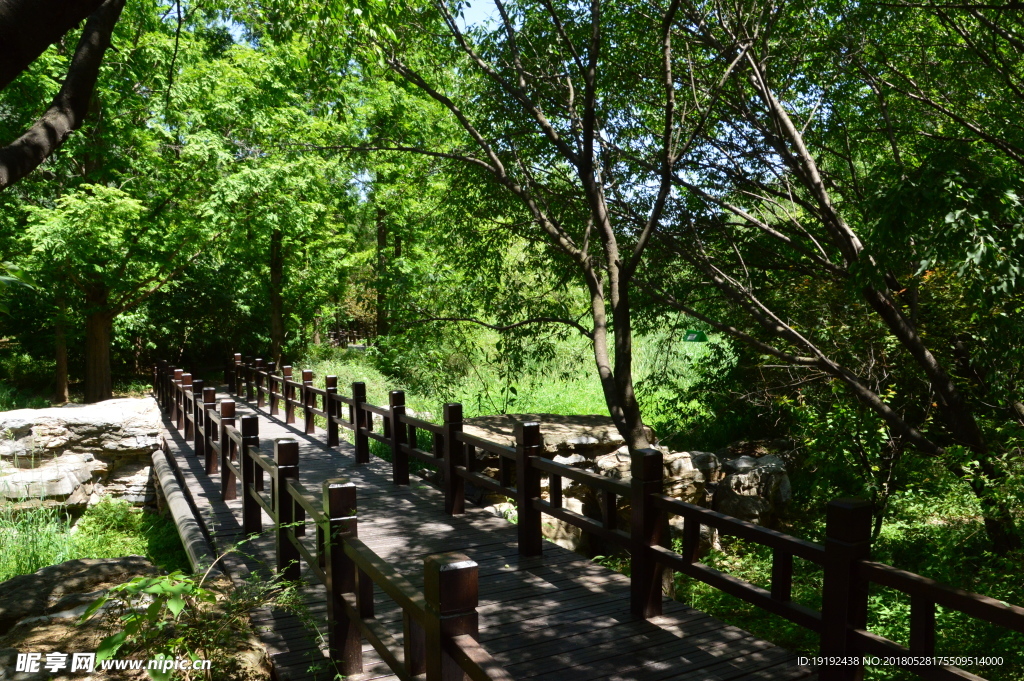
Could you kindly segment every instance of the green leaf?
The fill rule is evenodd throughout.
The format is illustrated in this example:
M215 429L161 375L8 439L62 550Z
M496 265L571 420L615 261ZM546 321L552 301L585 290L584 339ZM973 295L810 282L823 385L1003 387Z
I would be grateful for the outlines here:
M116 654L119 649L125 642L128 636L127 631L122 631L103 639L97 648L96 653L96 660L99 661L110 659Z

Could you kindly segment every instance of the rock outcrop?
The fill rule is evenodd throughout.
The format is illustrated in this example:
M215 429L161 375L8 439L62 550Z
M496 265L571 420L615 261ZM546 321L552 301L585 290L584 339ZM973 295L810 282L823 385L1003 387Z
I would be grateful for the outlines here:
M725 451L727 459L709 451L674 452L662 447L664 459L665 493L688 503L713 509L750 522L769 525L774 523L791 496L790 484L783 460L758 448L743 448L755 456ZM631 477L628 449L609 418L600 416L560 416L544 414L524 414L472 418L465 421L464 432L508 446L514 446L514 425L516 421L540 421L544 455L559 463L628 483ZM584 553L604 553L614 548L601 545L569 523L544 515L542 521L543 532L548 539L566 548ZM601 519L603 499L588 486L562 478L563 507L594 519ZM512 508L504 498L467 486L467 498L491 507L496 514L508 515ZM477 450L475 469L487 475L498 477L498 461L495 455ZM630 520L629 498L619 498L617 502L618 525L628 529ZM705 525L702 529L702 550L718 546L717 533ZM673 537L682 537L683 518L674 517L669 521ZM548 499L547 477L542 482L542 496ZM649 439L656 441L652 432Z
M23 619L70 611L96 598L90 592L94 592L102 585L113 585L141 575L156 575L160 573L144 556L128 556L114 559L80 559L45 567L32 574L16 576L0 584L0 636L6 635Z
M80 507L103 492L139 504L150 503L156 499L149 479L148 456L159 447L162 422L160 411L154 399L113 399L90 405L72 405L58 408L17 410L0 413L0 499L33 503L60 504L73 508Z

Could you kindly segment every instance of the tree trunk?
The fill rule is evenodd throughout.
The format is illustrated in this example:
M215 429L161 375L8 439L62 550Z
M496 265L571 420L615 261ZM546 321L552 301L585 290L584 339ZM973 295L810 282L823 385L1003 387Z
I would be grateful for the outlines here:
M112 335L112 324L114 315L108 308L108 291L104 285L97 285L88 292L86 300L89 309L86 319L86 341L85 402L92 403L110 399L112 395L112 385L110 351Z
M66 304L63 295L57 299L59 309L55 325L55 359L56 363L55 376L55 387L54 402L65 403L69 401L66 319Z
M388 335L387 295L385 281L387 262L386 250L387 246L388 231L386 219L387 215L383 208L378 208L376 216L377 244L376 291L376 337Z
M270 250L270 276L269 289L270 313L271 359L281 365L285 331L284 322L282 289L283 283L284 258L283 247L283 236L280 229L275 229L271 235Z

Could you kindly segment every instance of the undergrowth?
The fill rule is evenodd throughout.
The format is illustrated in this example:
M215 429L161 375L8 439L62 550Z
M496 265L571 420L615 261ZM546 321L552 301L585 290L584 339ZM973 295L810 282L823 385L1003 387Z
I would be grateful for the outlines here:
M133 507L125 501L105 499L86 510L75 525L65 512L56 507L41 507L19 510L11 502L0 506L0 582L22 573L28 574L46 566L80 558L115 558L133 554L144 555L161 568L169 570L190 569L188 560L172 521Z

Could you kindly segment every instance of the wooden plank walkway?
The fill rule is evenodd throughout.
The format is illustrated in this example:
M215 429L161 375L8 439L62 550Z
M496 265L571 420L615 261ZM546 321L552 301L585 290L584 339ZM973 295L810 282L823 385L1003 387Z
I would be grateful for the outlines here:
M543 681L726 681L732 679L784 680L813 677L813 670L798 666L793 654L676 601L665 600L664 615L643 622L629 615L629 579L546 541L543 557L523 559L517 553L515 525L469 504L465 516L445 516L442 493L414 476L411 486L392 485L390 464L375 458L369 464L355 465L352 447L346 443L335 449L326 448L324 432L311 436L254 406L237 399L237 415L259 414L261 447L271 453L274 438L291 437L300 443L300 480L309 490L319 490L324 479L346 477L358 486L359 538L418 587L422 587L422 560L431 553L462 551L479 564L480 642L515 678ZM311 623L279 612L254 612L253 620L273 662L277 681L333 680L316 630L326 633L326 605L323 588L303 565ZM219 475L208 477L190 445L166 419L168 452L219 554L241 539L241 500L221 501ZM229 574L238 581L252 571L266 575L274 562L274 537L268 532L244 547L250 558L234 555L225 561ZM364 648L364 673L348 679L397 679L368 643ZM401 639L401 611L377 589L377 618L391 627L393 635ZM272 526L264 514L264 529Z

